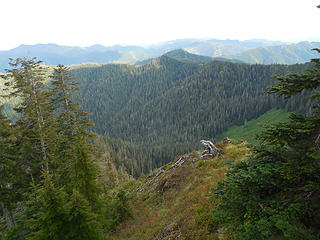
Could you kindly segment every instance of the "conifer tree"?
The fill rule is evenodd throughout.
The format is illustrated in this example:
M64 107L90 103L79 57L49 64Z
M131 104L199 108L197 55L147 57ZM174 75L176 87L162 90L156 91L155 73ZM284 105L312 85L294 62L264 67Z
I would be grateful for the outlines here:
M320 85L320 59L313 59L314 67L301 74L291 74L278 78L280 84L270 87L270 92L288 96L294 95L307 90L311 91L312 97L316 101L313 113L309 116L292 114L288 122L269 127L260 138L264 143L254 151L254 155L247 161L238 164L231 170L226 178L215 191L220 201L217 208L213 212L214 222L223 226L230 231L236 234L237 239L246 240L253 239L316 240L320 238L320 161L319 140L320 126L319 96L318 92Z
M90 138L94 136L87 128L93 124L87 118L87 113L82 110L74 97L74 93L77 89L78 84L70 74L68 68L62 65L58 65L55 69L52 78L52 104L55 111L55 117L57 121L57 130L59 134L59 149L58 154L60 159L58 169L57 167L58 183L64 186L70 198L70 215L69 224L75 236L70 236L70 239L102 239L102 216L103 208L101 198L101 190L98 184L98 166L94 156L94 148L89 142Z
M23 200L19 192L19 198L14 195L7 194L5 199L6 203L15 197L15 201L20 201L20 209L17 213L17 224L10 224L17 226L9 228L5 231L3 239L21 239L35 240L50 239L83 240L87 239L98 240L105 238L105 232L109 230L108 221L106 215L110 213L110 207L102 197L102 191L98 183L99 173L95 148L89 143L94 135L87 128L93 124L87 119L87 113L82 110L74 97L74 91L77 90L76 83L69 73L68 68L61 65L57 66L52 75L51 81L47 84L48 72L38 61L25 59L18 59L10 63L13 67L5 77L8 90L7 97L19 97L20 103L15 109L18 114L17 120L13 126L0 114L0 148L0 165L8 166L12 157L14 163L14 167L18 166L21 170L23 179L18 181L26 183L22 189L24 194ZM13 179L18 179L19 172L15 170L9 174L0 176L1 194L6 192L7 183ZM111 213L124 216L126 205L122 204ZM14 130L14 144L10 141L11 135L10 130ZM123 216L117 220L116 224L123 220ZM124 203L124 197L118 201Z
M11 227L15 226L15 219L12 212L15 207L15 205L21 198L21 191L17 188L19 188L23 178L23 174L19 166L16 151L14 131L14 126L11 125L11 121L6 118L2 112L3 107L1 105L0 110L0 197L1 195L0 204L0 209L4 218L6 223L6 227Z
M6 85L9 91L6 97L18 97L20 100L20 104L14 109L19 115L19 119L16 123L20 136L20 154L24 157L30 171L31 177L40 177L40 170L43 166L48 171L52 155L51 149L54 145L54 124L52 116L52 107L50 106L49 97L50 93L47 89L45 82L47 78L47 72L43 66L41 66L41 61L38 61L19 58L9 63L14 69L9 70L5 78L7 80Z
M59 65L53 74L51 90L47 85L48 71L38 61L25 59L18 59L11 62L12 68L5 77L9 93L6 97L20 97L20 103L15 109L18 114L18 119L15 125L18 133L16 142L17 146L17 155L21 156L24 168L30 177L26 182L32 183L35 187L28 188L27 197L24 204L25 208L19 219L19 226L8 233L8 238L28 235L30 239L101 239L102 233L101 221L97 221L100 210L100 192L97 181L98 170L92 155L93 148L86 142L91 135L87 128L90 123L85 117L86 113L81 110L78 104L74 102L72 96L75 84L67 72L67 68Z
M87 119L87 113L83 111L75 100L73 95L75 90L77 90L76 84L78 84L69 73L68 68L62 65L60 65L55 68L52 78L52 85L54 86L52 90L52 101L54 108L56 111L56 117L58 124L58 130L60 137L60 150L64 163L62 166L62 171L67 171L63 174L61 174L64 178L64 183L70 193L76 190L93 206L97 204L100 192L97 181L98 179L98 168L97 164L93 158L93 153L94 149L89 142L89 138L94 135L86 129L93 124Z
M31 209L37 209L33 215L27 219L26 223L31 230L27 238L29 240L59 240L63 239L70 240L100 240L104 239L102 225L98 220L98 215L93 212L87 200L75 189L70 195L65 191L63 187L58 187L54 180L54 176L43 170L41 184L33 186L35 190L33 194L34 197L28 203Z
M17 167L15 172L13 173L13 177L19 185L12 191L21 195L15 202L20 201L15 210L17 218L17 226L8 228L6 232L7 239L25 239L26 234L31 230L25 225L28 218L37 212L37 208L29 208L27 203L29 199L33 197L33 188L31 188L31 183L38 184L41 178L41 169L52 170L51 166L55 156L56 140L55 127L54 120L52 116L53 110L50 103L50 93L46 84L48 70L43 67L40 61L19 58L10 62L12 69L8 70L6 75L4 76L7 93L5 97L13 97L19 101L14 110L16 111L17 121L11 126L14 131L14 139L15 155L13 161Z
M87 118L88 113L82 110L79 105L76 101L74 94L78 89L77 85L79 84L69 72L69 68L63 65L58 65L54 70L51 82L53 86L52 91L52 102L55 109L57 113L57 118L59 125L60 130L65 136L70 137L74 136L77 134L81 134L89 136L92 135L88 132L87 128L93 125Z
M42 179L41 184L33 185L34 193L32 194L33 198L32 197L26 205L30 208L34 210L33 216L28 218L26 222L29 226L31 230L31 232L27 238L27 239L32 240L50 240L73 239L69 237L70 233L70 223L69 219L70 207L68 196L63 188L58 188L54 182L53 175L49 174L47 171L43 170L41 175Z
M100 216L93 211L89 201L80 193L75 189L72 194L70 204L71 204L70 215L70 222L69 239L80 240L100 240L105 239L105 234L103 230L103 226Z

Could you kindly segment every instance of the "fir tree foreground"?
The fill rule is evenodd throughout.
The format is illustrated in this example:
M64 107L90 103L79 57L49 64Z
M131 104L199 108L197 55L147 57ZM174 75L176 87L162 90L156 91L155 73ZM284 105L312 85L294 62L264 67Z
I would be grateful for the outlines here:
M17 122L12 122L0 114L1 135L0 140L1 150L0 154L1 178L0 186L1 198L1 205L5 222L1 224L0 239L59 240L96 240L105 239L112 225L116 224L113 220L114 215L128 216L127 209L117 209L122 212L110 211L118 201L112 199L101 183L101 173L98 162L98 154L93 145L89 143L94 136L87 128L92 125L87 118L87 113L81 110L73 95L77 84L69 73L67 68L61 65L55 67L52 76L48 76L47 69L34 59L18 59L11 62L12 69L3 77L5 79L8 93L5 97L18 97L20 102L14 109L17 114ZM111 204L109 200L116 203Z
M311 96L315 101L314 111L310 116L292 114L288 122L278 124L268 128L260 137L262 141L261 146L255 149L252 157L247 161L242 162L234 166L227 176L214 191L214 196L219 198L219 204L213 211L214 225L216 229L223 228L229 233L231 239L248 240L256 239L293 240L316 240L320 238L320 155L319 149L320 119L320 108L318 100L320 96L317 92L320 85L320 59L313 59L314 67L301 74L291 74L284 77L278 77L280 83L269 88L269 92L287 96L294 95L307 90L312 91Z

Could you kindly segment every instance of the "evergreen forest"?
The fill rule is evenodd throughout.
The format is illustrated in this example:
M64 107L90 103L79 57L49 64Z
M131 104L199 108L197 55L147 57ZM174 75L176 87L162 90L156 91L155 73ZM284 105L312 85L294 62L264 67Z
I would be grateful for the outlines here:
M91 143L95 134L87 129L93 124L88 120L87 115L76 102L73 95L77 88L77 84L69 73L67 67L59 65L55 68L48 83L48 71L36 59L17 59L10 62L12 68L3 78L5 82L6 98L20 98L19 102L14 109L18 119L14 122L0 114L1 133L0 160L1 171L0 188L2 216L0 239L44 239L105 239L106 234L110 231L122 220L130 216L129 210L126 206L126 197L120 193L110 192L110 183L115 182L117 177L114 166L106 161L101 162L105 154ZM123 178L129 178L123 171ZM103 167L108 170L102 172Z
M266 93L266 88L275 82L274 76L302 72L311 67L312 63L289 65L268 65L236 63L221 61L211 61L203 64L203 59L179 50L175 54L171 53L151 61L139 67L122 64L109 64L99 67L93 67L72 69L71 72L80 84L80 88L77 94L84 110L91 113L89 117L94 124L93 130L104 137L115 156L120 153L121 157L115 160L116 164L125 168L134 176L149 172L153 169L171 161L178 155L188 152L199 147L199 140L204 139L218 140L220 135L230 126L243 124L247 121L254 119L271 109L276 108L299 113L309 113L313 105L304 92L286 101L283 97L271 96Z
M120 64L109 64L69 67L63 65L47 66L37 59L19 58L9 60L10 68L1 76L0 149L0 240L67 240L148 239L259 240L318 240L320 236L320 110L319 102L320 70L320 58L316 58L307 63L290 65L274 64L269 65L255 64L198 56L182 50L176 50L136 65ZM213 140L218 154L204 157L199 141L203 139ZM249 128L259 133L255 140L241 141L241 137ZM239 125L236 139L225 138L232 133L229 127ZM256 120L274 124L257 131ZM320 55L320 49L313 49L316 54Z

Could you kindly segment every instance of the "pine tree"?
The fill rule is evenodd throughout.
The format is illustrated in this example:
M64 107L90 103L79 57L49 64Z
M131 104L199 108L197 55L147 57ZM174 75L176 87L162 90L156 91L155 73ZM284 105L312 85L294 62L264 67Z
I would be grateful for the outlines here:
M23 211L19 214L18 224L15 228L7 229L6 238L26 239L73 239L102 239L103 234L101 220L101 212L100 189L98 185L98 167L93 157L93 148L88 142L88 137L93 135L86 129L90 123L86 118L86 113L81 110L78 104L74 102L73 93L75 84L69 76L65 67L59 66L55 69L50 89L47 83L48 79L48 70L41 66L41 62L25 59L18 59L11 62L12 68L5 77L9 93L6 97L20 97L20 103L15 109L18 114L18 119L15 124L16 132L17 155L21 158L26 174L30 176L26 183L32 183L33 187L28 187L25 196Z
M80 193L75 189L72 194L71 197L70 221L70 234L68 235L70 240L101 240L106 238L103 231L102 224L100 216L93 211L89 201Z
M90 143L94 134L87 129L92 125L87 117L87 113L82 110L74 97L77 84L69 73L68 68L60 65L55 68L49 83L48 78L48 71L38 61L25 59L18 59L11 63L13 67L6 76L8 91L7 96L19 97L21 103L14 109L18 112L17 120L14 125L0 115L0 157L1 163L7 168L12 158L14 167L18 166L22 173L23 180L18 177L19 172L14 169L8 173L0 176L1 193L6 194L3 202L7 203L13 199L19 202L20 210L16 212L17 220L4 232L3 239L32 240L51 239L82 240L87 239L96 240L105 239L105 232L110 230L110 220L111 216L117 216L116 222L111 220L113 227L128 217L126 196L122 195L111 204L107 204L108 199L102 199L103 193L99 184L99 167L96 156L98 155L94 146ZM24 183L23 187L18 186L19 198L8 191L8 182L17 180ZM14 141L11 141L11 130L14 134ZM110 207L115 207L111 212Z
M28 204L32 209L37 208L37 210L26 222L32 230L26 239L31 240L59 240L63 239L68 240L102 240L104 237L102 226L96 214L92 210L87 200L75 190L71 195L66 192L63 187L58 187L54 182L54 176L43 170L41 184L33 186L35 187L34 198L29 201Z
M29 226L31 230L31 232L27 238L27 239L32 240L50 240L73 239L69 237L71 229L70 228L70 204L68 196L64 189L57 187L54 182L53 175L49 174L47 171L43 170L41 175L42 179L41 183L33 186L34 191L33 196L26 205L33 210L34 214L29 218L28 218L26 222Z
M41 169L51 170L52 163L55 161L54 157L56 136L54 120L52 116L53 110L50 104L50 93L46 84L48 78L47 74L48 70L41 65L41 62L34 59L19 59L11 60L10 64L12 67L3 78L6 80L5 84L7 92L6 97L13 97L19 101L15 108L17 120L11 127L14 131L14 146L15 154L13 162L17 168L12 177L17 181L17 185L13 192L18 193L20 198L16 199L16 207L15 211L17 226L13 227L7 229L5 234L8 239L25 239L25 235L31 230L26 226L27 216L31 216L37 212L36 208L31 209L27 207L27 202L32 196L34 188L31 188L31 183L38 184L41 179Z
M98 167L96 162L94 159L94 148L89 142L89 137L95 136L87 130L88 126L92 126L92 124L87 118L87 113L82 110L76 101L73 96L74 91L77 90L76 85L78 84L69 73L68 68L62 65L60 65L55 68L52 78L52 84L54 87L52 90L52 102L57 115L56 118L58 123L59 141L60 148L59 151L64 163L61 168L64 173L59 175L64 177L63 181L68 191L72 192L76 190L88 200L92 206L97 204L100 192L97 181L98 179Z
M307 90L311 91L312 97L316 101L313 113L307 116L293 114L288 122L269 127L260 138L264 143L254 151L254 155L247 161L238 164L231 170L226 178L215 191L220 201L217 208L213 212L215 224L220 224L230 231L236 234L237 239L265 239L316 240L320 238L320 153L319 149L320 117L319 104L317 100L320 96L317 92L320 86L320 59L313 59L314 65L312 69L300 74L291 74L278 78L280 84L270 87L270 92L288 96L294 95Z
M6 118L2 112L3 108L1 105L0 110L0 194L1 198L0 203L0 208L5 219L6 225L9 228L15 226L15 219L12 212L15 207L17 202L21 199L21 191L17 188L19 188L23 179L23 174L17 160L15 140L14 131L14 126L12 126L11 121Z
M19 119L16 123L18 129L20 142L20 154L24 157L30 171L30 175L34 178L40 177L40 170L43 166L48 171L52 155L51 149L54 145L54 122L52 116L52 107L50 106L49 97L50 94L45 83L47 79L47 70L41 65L41 61L38 61L18 58L14 61L12 60L9 64L13 67L5 77L7 81L5 85L9 88L9 92L6 97L15 97L20 99L20 103L14 110L19 114Z
M94 126L87 118L88 113L84 111L80 108L79 104L74 97L74 94L78 89L77 85L79 84L69 72L69 68L63 65L58 65L54 70L51 83L53 87L51 91L52 91L52 102L55 109L58 115L57 118L59 125L60 130L63 135L70 137L80 134L84 135L91 136L86 127Z
M84 227L88 233L77 239L99 239L99 236L102 236L102 226L103 204L101 197L101 189L98 182L98 174L99 174L97 161L95 158L95 149L89 142L94 135L87 128L93 124L87 118L87 113L82 110L74 97L74 93L77 89L77 83L70 74L68 68L62 65L60 65L55 68L52 78L52 104L55 110L55 115L58 124L59 140L59 167L57 168L58 182L64 186L71 199L71 206L70 215L73 216L70 220L70 224L79 232L77 236L80 237L81 233L85 233ZM78 229L82 225L83 231Z

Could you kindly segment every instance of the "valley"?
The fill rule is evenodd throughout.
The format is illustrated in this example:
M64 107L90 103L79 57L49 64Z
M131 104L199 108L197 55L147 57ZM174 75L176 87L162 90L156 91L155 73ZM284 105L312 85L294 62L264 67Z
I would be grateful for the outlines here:
M124 64L108 64L103 66L79 68L70 71L80 83L80 89L78 96L84 109L91 113L90 118L95 124L94 131L101 135L111 138L116 138L136 146L130 159L138 152L142 151L138 156L145 155L145 159L141 159L135 164L131 160L125 163L127 169L134 170L135 174L147 173L153 169L173 160L177 155L190 151L198 146L199 142L202 138L217 140L219 135L233 125L241 125L250 120L258 117L273 108L278 108L288 111L303 113L310 111L312 104L303 95L287 100L266 94L266 87L276 82L273 76L291 73L298 73L306 70L312 65L308 64L282 65L253 65L241 63L233 63L215 60L205 63L194 55L179 51L178 53L183 53L181 59L177 53L172 57L167 54L153 60L149 63L138 67Z
M225 57L200 56L182 49L172 50L167 46L171 50L159 56L155 55L137 64L119 63L95 63L66 66L48 66L34 60L17 59L8 73L1 76L0 153L1 164L0 193L4 196L1 200L0 240L43 240L52 235L58 240L89 239L175 240L190 239L216 240L221 239L231 240L270 239L278 240L305 239L315 240L320 233L317 229L319 218L318 172L319 168L319 112L317 89L319 85L319 59L304 63L306 59L298 57L288 64L252 64L249 60L229 59ZM217 148L217 156L203 158L199 141L203 139L212 140ZM255 49L273 48L278 46L262 47Z

